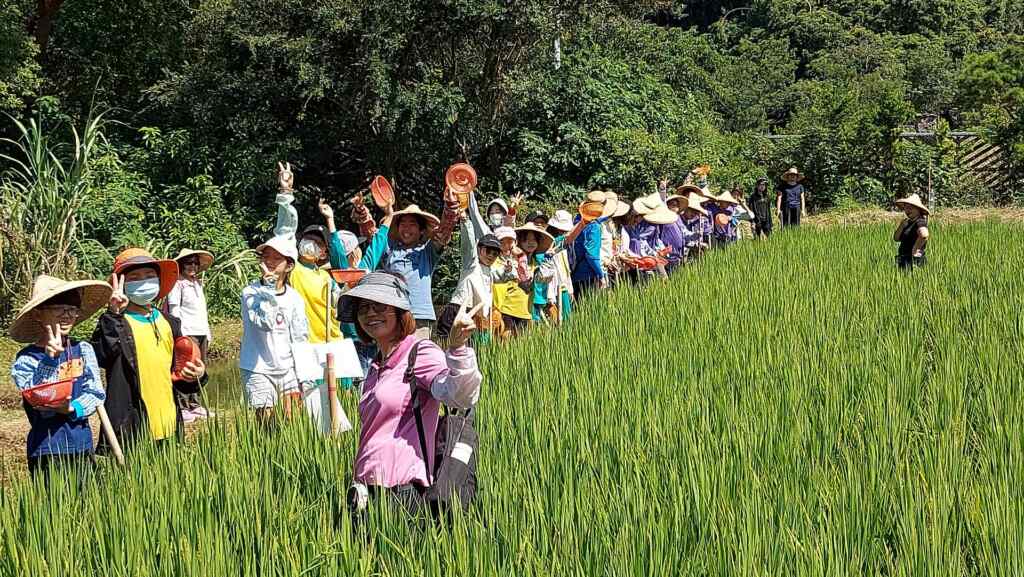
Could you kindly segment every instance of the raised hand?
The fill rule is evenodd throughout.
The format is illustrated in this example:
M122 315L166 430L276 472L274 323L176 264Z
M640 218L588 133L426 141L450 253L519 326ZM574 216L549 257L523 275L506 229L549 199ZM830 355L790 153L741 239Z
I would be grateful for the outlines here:
M523 203L524 197L522 193L518 193L510 199L510 211L511 211L517 208Z
M55 323L52 325L45 325L46 335L46 341L45 352L52 358L59 358L64 351L63 339L61 334L59 325Z
M460 307L460 310L452 324L449 342L449 349L456 349L466 344L476 327L476 323L474 317L482 310L484 303L480 302L471 310L468 309L468 305L465 301Z
M124 277L114 274L111 278L111 284L113 291L108 302L108 310L115 314L121 314L129 304L129 300L125 294L123 289L124 283Z
M269 269L262 261L259 265L260 268L262 281L265 285L277 287L278 276L277 271Z
M327 220L334 220L334 215L333 208L321 197L318 202L318 206L320 214Z
M278 165L279 169L278 176L279 187L282 193L289 193L293 191L294 180L294 176L289 162L283 163L279 162Z

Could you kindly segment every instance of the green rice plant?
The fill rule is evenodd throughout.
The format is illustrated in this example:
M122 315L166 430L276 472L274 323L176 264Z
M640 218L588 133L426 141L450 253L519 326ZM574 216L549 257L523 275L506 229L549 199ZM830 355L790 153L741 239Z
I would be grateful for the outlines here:
M24 480L0 489L0 575L303 575L1020 575L1024 570L1024 498L1018 478L1024 469L1024 325L1020 316L1024 254L1020 228L990 223L950 226L934 225L929 265L910 274L894 270L889 227L786 231L765 242L741 243L680 271L670 281L623 287L581 303L572 320L559 330L541 327L512 342L479 351L485 379L478 414L481 489L476 509L439 528L374 505L364 530L354 530L345 503L357 436L324 439L300 419L268 434L244 410L236 368L215 367L208 397L223 415L185 443L142 448L122 470L107 463L81 491L75 478L58 480L48 489ZM342 395L345 411L355 418L357 396Z

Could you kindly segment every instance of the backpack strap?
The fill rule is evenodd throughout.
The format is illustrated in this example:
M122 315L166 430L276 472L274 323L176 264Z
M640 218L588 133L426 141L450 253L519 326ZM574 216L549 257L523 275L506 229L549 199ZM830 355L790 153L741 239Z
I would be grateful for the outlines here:
M408 360L408 364L404 376L404 380L410 387L412 405L420 446L423 456L427 477L428 485L433 485L433 477L430 465L430 459L427 448L424 425L422 415L419 391L416 385L415 370L415 363L421 341L417 341L412 347L409 353Z

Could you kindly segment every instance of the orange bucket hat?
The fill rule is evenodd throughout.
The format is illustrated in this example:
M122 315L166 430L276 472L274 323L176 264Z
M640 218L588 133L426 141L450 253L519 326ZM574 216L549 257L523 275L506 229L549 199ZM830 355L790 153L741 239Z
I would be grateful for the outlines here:
M160 292L155 300L158 301L164 298L172 289L178 278L179 269L176 261L167 259L155 259L146 249L136 248L128 248L115 257L113 274L118 275L129 269L142 265L154 266L159 270L160 286Z

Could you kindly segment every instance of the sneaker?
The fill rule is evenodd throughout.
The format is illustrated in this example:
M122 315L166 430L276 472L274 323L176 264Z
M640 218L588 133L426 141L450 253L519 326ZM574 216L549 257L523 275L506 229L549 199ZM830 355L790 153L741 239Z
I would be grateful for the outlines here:
M215 413L202 406L196 406L191 409L191 413L197 417L195 418L203 419L215 417Z
M199 417L193 411L186 409L181 411L183 422L187 424L196 421Z

